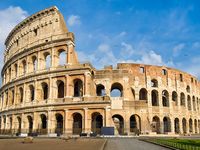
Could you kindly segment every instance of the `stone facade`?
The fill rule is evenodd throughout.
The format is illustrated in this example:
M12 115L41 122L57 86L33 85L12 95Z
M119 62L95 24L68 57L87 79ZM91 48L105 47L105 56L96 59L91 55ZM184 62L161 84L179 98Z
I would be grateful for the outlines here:
M51 7L35 14L29 17L15 27L8 36L5 42L6 48L4 56L4 65L1 73L2 77L2 86L0 90L0 128L1 134L27 133L36 132L39 134L48 134L52 133L72 135L71 134L89 133L92 131L99 134L101 126L114 127L116 134L135 134L139 132L142 134L167 134L200 133L200 84L196 77L184 72L174 69L162 66L154 66L150 65L121 63L115 68L108 66L101 70L97 70L89 63L82 64L78 62L77 55L75 51L74 36L66 27L64 20L62 16L56 7Z

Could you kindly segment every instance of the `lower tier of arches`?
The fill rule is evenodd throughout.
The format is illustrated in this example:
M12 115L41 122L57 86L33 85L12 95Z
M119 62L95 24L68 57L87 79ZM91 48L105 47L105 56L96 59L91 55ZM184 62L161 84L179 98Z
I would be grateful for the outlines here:
M82 108L84 109L69 110L71 109L61 110L51 110L45 111L31 112L12 114L2 114L0 117L0 134L10 134L29 133L46 134L55 133L58 135L67 134L71 135L72 134L77 135L81 133L90 133L101 134L101 127L114 127L115 134L125 135L146 134L200 134L200 119L195 118L179 117L174 117L154 115L142 114L133 113L124 111L113 111L109 109L94 109Z

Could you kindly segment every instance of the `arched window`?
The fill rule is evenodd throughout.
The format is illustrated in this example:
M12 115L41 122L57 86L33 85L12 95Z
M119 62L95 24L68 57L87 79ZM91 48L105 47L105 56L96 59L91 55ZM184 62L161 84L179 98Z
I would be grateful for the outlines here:
M33 67L32 65L33 71L35 71L37 70L37 60L36 56L33 56L32 59L32 63Z
M180 95L180 100L181 106L185 106L185 94L182 92Z
M97 96L105 96L105 89L104 85L100 84L99 83L96 87L96 92Z
M177 106L178 102L178 98L176 97L178 97L176 92L174 90L172 93L172 99L175 103Z
M11 68L9 68L9 82L11 79Z
M43 100L49 99L48 98L48 84L44 82L42 84L42 88L43 98L42 96Z
M143 89L140 89L139 94L139 100L147 100L147 90L145 88L141 88Z
M93 133L100 134L101 132L101 128L103 125L103 117L100 113L96 112L94 112L93 114L92 112L91 119L92 117L91 124L91 129Z
M59 64L60 66L64 66L66 64L66 60L67 58L65 50L61 50L58 52L59 60Z
M12 90L12 106L14 103L14 99L15 97L14 90Z
M18 65L16 64L14 65L15 71L15 77L17 77L18 69Z
M30 97L30 101L33 101L34 99L35 92L34 87L35 86L31 85L29 87Z
M171 122L169 117L164 117L163 120L164 130L165 134L167 132L171 132Z
M19 100L22 104L23 100L23 88L20 87L19 90Z
M51 66L51 57L49 53L45 53L44 55L45 59L45 69L49 69Z
M163 69L162 70L162 75L167 75L167 70Z
M74 113L73 116L73 134L80 134L82 131L82 115L79 113Z
M81 80L79 79L75 79L74 82L74 97L79 97L83 96L83 84Z
M187 97L187 102L188 110L191 110L191 99L189 95Z
M56 123L57 121L56 127L56 131L54 131L58 134L56 135L61 135L63 132L63 116L61 114L57 113L56 116Z
M151 87L158 87L158 81L156 79L152 79L151 82Z
M192 100L193 98L193 110L196 111L196 106L195 97L193 96Z
M115 126L117 130L120 135L124 133L124 119L121 115L117 114L116 114L112 116L113 121Z
M22 72L24 76L26 73L26 61L24 59L22 62L22 70L23 68Z
M58 80L57 83L57 88L58 90L57 94L57 98L64 98L64 82L60 80Z
M158 106L158 92L156 90L152 90L151 94L152 106Z
M47 127L47 119L46 115L42 114L40 115L41 119L41 129L46 129Z
M158 135L160 132L160 118L158 116L154 116L152 120L152 131L157 133Z
M167 91L165 89L162 93L162 102L164 107L169 107L169 95Z
M32 133L33 127L33 118L31 116L27 116L28 122L28 129L29 129L28 133Z
M190 93L190 86L187 86L186 89L187 92Z
M112 83L111 90L111 94L110 92L111 97L123 97L123 86L119 83L114 83L113 85Z

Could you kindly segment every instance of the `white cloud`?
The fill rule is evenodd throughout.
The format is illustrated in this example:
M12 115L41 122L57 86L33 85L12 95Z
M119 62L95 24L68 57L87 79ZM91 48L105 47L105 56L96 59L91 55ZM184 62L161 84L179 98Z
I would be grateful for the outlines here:
M185 47L185 44L184 43L180 43L174 47L173 50L173 56L178 56Z
M5 9L0 10L0 19L1 17L0 25L0 50L1 54L5 53L4 52L4 48L5 50L4 44L5 40L9 33L14 27L16 25L21 21L27 17L28 15L28 13L26 11L19 7L9 6L11 7L9 7ZM0 68L2 68L3 62L3 56L4 55L0 55L1 56L0 59Z
M81 23L80 16L76 15L70 15L67 21L67 22L69 26L80 25Z
M122 46L120 54L123 58L127 58L131 57L134 53L134 49L133 49L132 45L125 42L122 42L121 45Z
M136 61L136 62L141 63L147 64L158 65L164 65L164 63L162 59L161 55L157 54L153 51L151 51L149 52L144 54L141 58L141 59Z

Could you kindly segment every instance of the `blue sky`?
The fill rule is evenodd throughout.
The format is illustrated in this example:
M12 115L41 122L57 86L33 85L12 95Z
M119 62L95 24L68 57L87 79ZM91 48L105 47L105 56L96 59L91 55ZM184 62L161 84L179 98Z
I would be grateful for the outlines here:
M115 65L120 62L141 63L159 65L163 65L179 69L190 73L200 78L200 0L195 0L126 0L127 1L119 0L19 0L1 0L0 7L0 18L2 18L0 22L0 50L4 51L3 42L6 36L11 29L24 18L38 11L54 5L57 6L65 18L67 26L70 31L75 33L76 43L76 51L78 52L79 60L82 62L90 61L96 68L101 68L105 65Z

